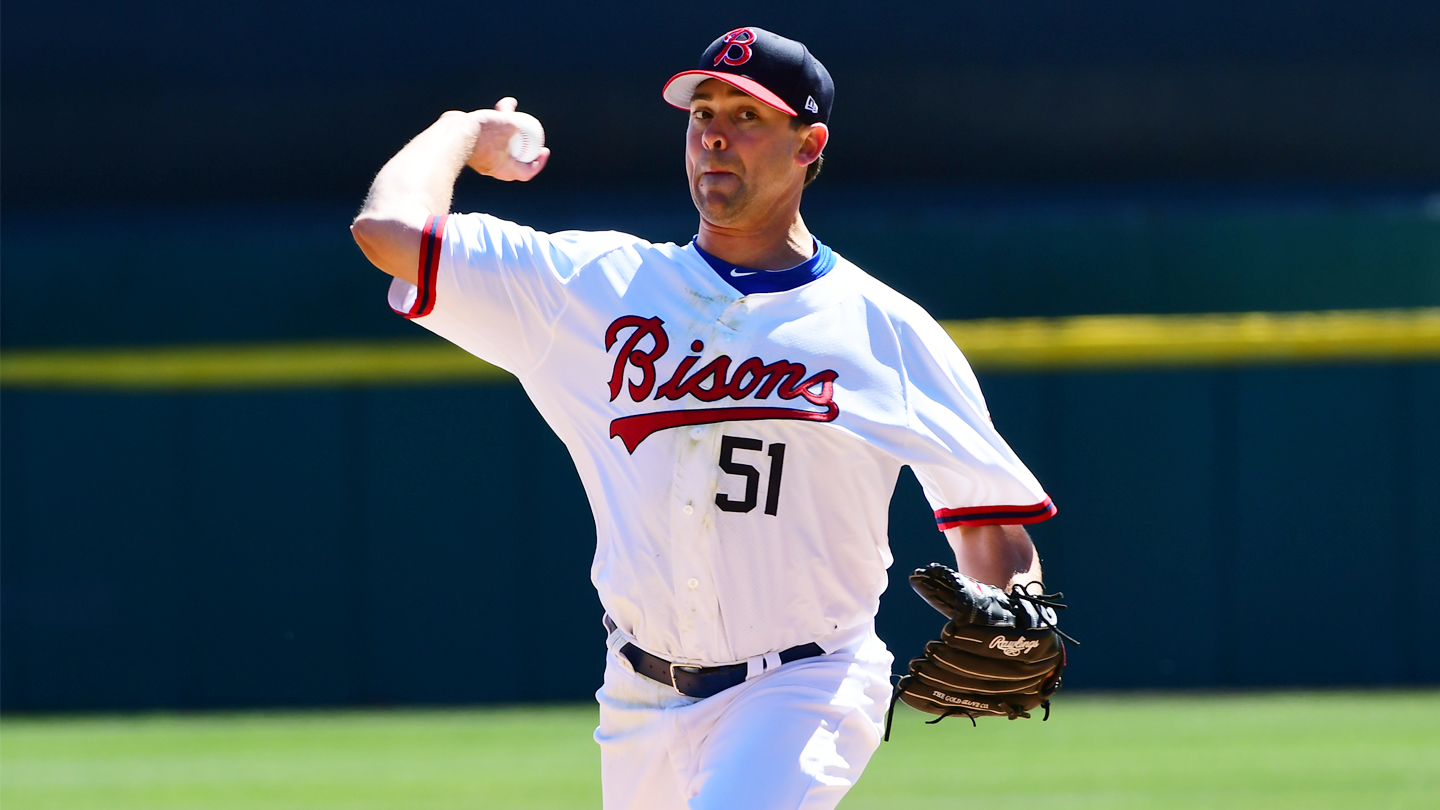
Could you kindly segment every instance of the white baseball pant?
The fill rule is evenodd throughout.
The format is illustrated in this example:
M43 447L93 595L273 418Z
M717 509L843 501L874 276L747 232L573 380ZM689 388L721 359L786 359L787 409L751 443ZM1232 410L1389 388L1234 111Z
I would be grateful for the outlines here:
M892 656L873 631L831 653L786 664L704 700L682 696L673 689L636 673L626 659L609 650L603 688L598 691L600 722L594 736L601 747L603 807L607 810L817 810L834 808L860 775L879 744L889 698Z

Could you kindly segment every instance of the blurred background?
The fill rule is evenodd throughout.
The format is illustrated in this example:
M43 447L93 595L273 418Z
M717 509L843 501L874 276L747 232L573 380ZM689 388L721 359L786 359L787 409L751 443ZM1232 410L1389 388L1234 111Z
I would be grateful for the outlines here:
M1440 5L1426 0L996 2L629 4L554 2L542 6L315 0L180 3L13 0L3 10L0 342L10 360L46 350L300 345L310 341L427 342L426 333L388 311L385 277L365 262L346 230L376 169L443 110L485 107L508 94L545 123L553 160L529 185L462 177L456 202L547 229L612 227L656 240L687 241L696 229L682 174L683 115L660 101L660 86L724 30L753 24L805 41L836 78L837 96L823 175L806 194L806 221L834 249L945 319L1427 308L1440 303ZM20 384L0 378L0 707L4 712L444 704L585 700L599 684L603 633L588 576L594 529L569 457L512 381L293 383L176 390ZM1434 646L1409 642L1429 607L1421 585L1440 579L1440 360L1434 354L1300 362L979 370L996 423L1059 504L1059 517L1033 528L1051 585L1069 594L1068 631L1081 639L1066 684L1090 690L1437 684L1440 662ZM903 582L909 569L949 554L908 471L891 504L892 586L881 605L880 630L902 661L934 632L935 618ZM559 648L567 665L514 671L498 661L551 661Z

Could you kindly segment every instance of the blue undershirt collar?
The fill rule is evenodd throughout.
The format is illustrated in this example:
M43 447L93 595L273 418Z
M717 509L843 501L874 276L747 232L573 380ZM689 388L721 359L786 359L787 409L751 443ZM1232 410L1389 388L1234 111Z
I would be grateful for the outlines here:
M697 252L710 266L720 278L742 294L782 292L793 289L822 277L834 267L836 260L832 251L817 238L812 236L815 250L811 258L796 266L783 270L767 271L741 267L725 261L708 253L699 247L697 236L691 243Z

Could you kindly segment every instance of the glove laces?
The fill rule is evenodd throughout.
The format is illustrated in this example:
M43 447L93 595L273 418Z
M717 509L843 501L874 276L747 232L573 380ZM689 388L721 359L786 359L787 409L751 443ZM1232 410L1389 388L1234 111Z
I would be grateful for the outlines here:
M892 694L886 714L884 731L882 742L889 742L895 707L903 690L913 676L905 674L892 687ZM928 725L934 725L952 716L964 716L972 721L972 726L978 728L978 724L974 715L962 708L952 707L932 720L924 722ZM1031 716L1028 712L1013 706L1005 705L1010 719L1027 718ZM1048 721L1050 714L1050 700L1046 699L1039 704L1044 710L1042 721Z
M1009 594L1012 609L1018 614L1024 610L1023 603L1030 603L1041 624L1054 632L1069 643L1080 646L1078 641L1057 627L1051 620L1043 608L1049 608L1055 611L1067 610L1067 605L1057 601L1064 598L1063 592L1045 594L1043 583L1030 582L1024 585L1014 584ZM1040 593L1034 595L1028 591L1031 584L1039 586Z

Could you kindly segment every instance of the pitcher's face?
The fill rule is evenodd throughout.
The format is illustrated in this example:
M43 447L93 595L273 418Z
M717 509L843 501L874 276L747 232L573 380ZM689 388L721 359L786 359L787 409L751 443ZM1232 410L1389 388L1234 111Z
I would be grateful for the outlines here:
M727 227L742 227L749 222L764 220L789 195L798 195L803 186L806 167L820 151L813 148L812 126L792 127L792 117L720 80L709 79L698 86L692 97L686 143L686 165L692 199L703 219L712 224Z

